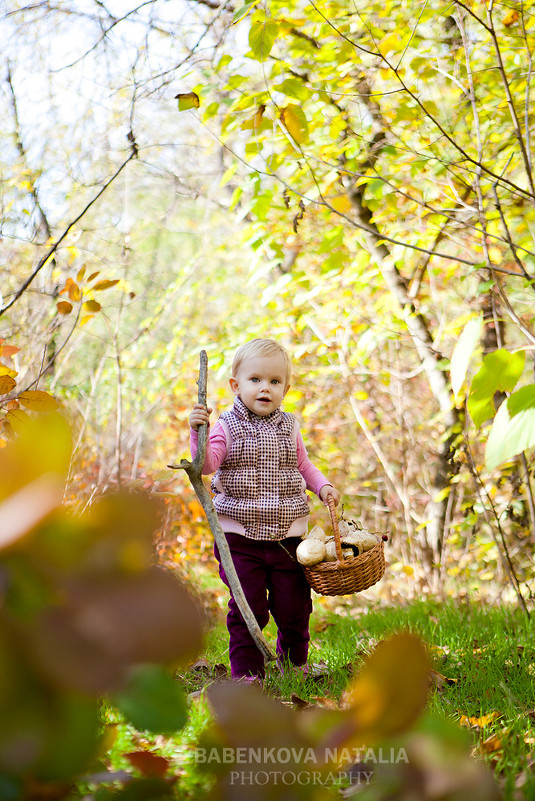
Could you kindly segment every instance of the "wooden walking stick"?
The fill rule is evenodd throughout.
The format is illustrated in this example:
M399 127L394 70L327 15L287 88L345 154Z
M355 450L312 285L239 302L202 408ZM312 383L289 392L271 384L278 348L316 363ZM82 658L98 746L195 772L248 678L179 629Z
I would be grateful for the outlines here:
M183 469L186 473L205 512L210 528L218 547L222 564L233 596L254 641L264 657L264 661L268 662L276 659L276 655L268 645L246 599L233 563L229 547L226 538L219 522L212 498L202 479L202 468L204 464L207 444L207 424L202 424L198 431L198 446L193 462L183 458L179 465L167 465L172 469ZM198 402L206 407L207 399L207 354L203 349L200 354L200 363L198 385Z

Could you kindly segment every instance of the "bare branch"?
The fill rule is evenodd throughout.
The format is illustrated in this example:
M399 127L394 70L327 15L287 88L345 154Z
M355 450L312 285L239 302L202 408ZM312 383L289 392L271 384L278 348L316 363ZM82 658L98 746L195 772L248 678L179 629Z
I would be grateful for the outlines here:
M40 260L31 274L15 293L10 301L0 309L0 317L13 306L31 284L40 271L46 263L55 252L74 226L80 221L87 212L105 192L131 160L137 156L137 149L132 147L132 151L127 159L122 163L118 169L108 181L104 185L95 196L84 208L75 219L70 222L61 235Z

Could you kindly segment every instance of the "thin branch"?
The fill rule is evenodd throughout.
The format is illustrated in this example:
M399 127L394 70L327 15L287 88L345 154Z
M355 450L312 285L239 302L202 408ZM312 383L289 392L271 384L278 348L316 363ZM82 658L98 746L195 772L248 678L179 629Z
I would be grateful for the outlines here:
M530 286L535 290L535 276L531 276L526 270L523 263L518 255L517 249L512 240L502 207L497 193L496 184L492 184L492 188L496 205L505 231L506 237L508 243L514 258L525 278L530 282Z
M469 443L466 426L463 426L464 446L465 452L468 458L467 465L474 482L477 495L481 504L483 514L488 525L498 550L499 556L509 580L528 619L531 617L520 588L520 584L514 568L499 517L494 504L478 471ZM500 537L498 538L488 511L489 505ZM465 419L469 416L465 413Z
M247 601L234 566L227 540L218 519L211 495L206 488L202 479L202 470L206 454L207 438L207 423L199 426L197 450L193 461L182 459L179 465L167 465L172 469L184 469L205 512L211 530L218 548L223 569L227 578L232 595L240 611L249 631L256 645L263 655L265 662L276 660L276 656L265 639ZM200 354L200 364L198 384L198 401L201 405L206 406L207 398L207 354L203 349Z
M77 216L75 219L70 222L61 235L37 264L34 270L14 294L10 302L0 308L0 317L13 306L31 284L40 271L46 263L55 252L74 226L82 219L87 212L104 193L118 176L129 162L137 156L137 149L132 148L132 151L127 159L124 161L113 175Z
M518 117L510 89L509 83L503 62L501 52L492 17L492 3L487 9L487 16L490 27L490 32L494 47L498 63L499 70L504 88L507 103L513 125L514 130L520 149L532 195L535 199L535 186L531 169L530 161L523 138Z

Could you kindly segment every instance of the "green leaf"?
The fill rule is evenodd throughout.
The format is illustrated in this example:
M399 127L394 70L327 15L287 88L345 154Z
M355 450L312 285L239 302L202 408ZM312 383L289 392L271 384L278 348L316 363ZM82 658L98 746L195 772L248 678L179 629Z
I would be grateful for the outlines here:
M232 25L236 24L244 18L249 12L253 8L259 4L260 0L254 0L246 4L239 8L235 13L232 20Z
M522 412L535 407L535 384L530 384L520 389L512 395L510 397L507 402L508 410L511 417L512 418Z
M172 676L163 668L158 665L139 665L131 671L126 688L112 698L121 712L137 730L148 730L155 733L169 734L181 729L185 725L187 718L187 706L184 694Z
M486 448L485 463L488 470L492 470L504 462L535 445L535 385L523 388L509 397L508 402L502 403L495 417ZM513 416L509 412L514 409Z
M277 23L271 20L254 22L251 26L249 34L249 44L256 59L261 62L265 61L269 56L274 43L277 36L279 27Z
M297 100L302 102L309 99L311 93L301 80L294 78L290 78L285 80L280 84L273 87L273 88L282 93Z
M493 416L494 412L493 396L497 391L512 392L523 370L525 359L524 350L516 353L511 353L504 349L499 349L484 357L482 366L473 379L467 404L469 413L476 427L480 427L484 421Z
M468 321L460 335L452 354L450 365L451 382L454 395L457 396L465 379L470 360L474 350L480 339L483 325L483 319L481 315Z

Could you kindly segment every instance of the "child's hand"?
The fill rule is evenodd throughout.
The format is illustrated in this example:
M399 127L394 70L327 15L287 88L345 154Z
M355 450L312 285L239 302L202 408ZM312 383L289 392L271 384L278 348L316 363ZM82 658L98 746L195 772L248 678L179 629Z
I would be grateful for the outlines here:
M213 410L202 405L197 403L195 404L191 413L189 417L189 423L191 428L197 431L201 425L205 423L209 425L209 416Z
M328 496L332 496L334 501L335 505L339 504L341 496L339 491L332 486L328 485L324 485L321 489L319 495L320 498L326 505L327 503Z

